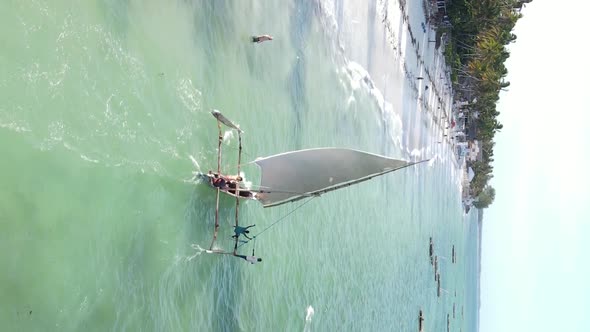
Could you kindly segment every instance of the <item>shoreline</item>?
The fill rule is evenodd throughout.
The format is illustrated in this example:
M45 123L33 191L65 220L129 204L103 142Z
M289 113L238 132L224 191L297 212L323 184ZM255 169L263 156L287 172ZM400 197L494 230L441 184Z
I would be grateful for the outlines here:
M436 127L431 128L434 141L430 144L446 142L446 146L450 149L450 159L459 174L459 181L464 182L464 163L460 163L460 159L456 152L455 142L450 139L451 124L453 113L454 95L450 75L450 69L446 62L444 54L444 42L437 43L437 31L429 18L432 7L426 0L422 0L421 7L424 21L420 23L423 34L421 39L423 48L412 29L412 24L419 20L416 12L412 17L407 12L413 8L407 9L407 0L399 0L398 4L402 22L408 36L406 38L412 49L406 52L405 57L400 51L400 58L403 62L404 71L406 82L413 90L420 107L420 112L429 113L429 117ZM416 76L415 72L408 68L408 52L412 53L417 65L417 70L420 76ZM389 10L384 15L383 22L388 32L392 33L390 22L387 21ZM385 0L386 5L390 0ZM430 87L430 92L425 91Z
M410 22L410 17L407 13L406 6L406 0L399 0L399 6L403 21L410 39L410 42L414 49L415 57L429 81L430 85L438 103L437 107L444 114L437 117L432 105L423 101L423 99L418 98L422 103L423 108L432 113L433 119L441 125L442 119L450 119L449 114L453 112L451 108L453 97L452 85L450 83L449 67L447 66L443 55L436 46L432 50L430 55L436 60L443 59L440 63L435 65L434 70L440 74L439 79L444 85L448 87L448 91L442 91L437 84L436 77L432 74L424 60L424 58L420 51L420 44L414 35ZM425 20L422 24L423 30L427 38L426 44L430 46L432 33L436 39L436 29L430 25L425 11L428 5L424 0L422 4ZM438 72L440 70L446 74L444 76ZM446 121L445 125L450 125L450 121ZM445 102L445 98L450 99L450 101ZM425 47L427 50L431 47ZM408 71L408 76L411 74Z
M416 152L428 156L442 153L446 155L451 154L451 159L456 169L460 166L450 137L445 137L450 127L453 101L453 94L448 67L441 52L442 47L435 48L436 31L426 19L425 2L411 3L404 1L376 0L372 5L360 4L348 4L341 9L336 2L334 11L348 17L344 19L335 14L338 33L338 41L346 58L364 67L386 102L391 105L396 115L400 117L403 124L402 145L411 156Z

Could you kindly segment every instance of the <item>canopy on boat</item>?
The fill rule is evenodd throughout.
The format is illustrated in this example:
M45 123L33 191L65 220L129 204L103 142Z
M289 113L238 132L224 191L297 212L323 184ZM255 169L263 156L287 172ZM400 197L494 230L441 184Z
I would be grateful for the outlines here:
M378 155L351 149L339 148L316 148L289 152L258 159L254 162L261 168L261 176L260 191L257 197L264 207L270 207L298 200L305 197L318 195L357 183L415 164L415 163L402 160L393 159Z

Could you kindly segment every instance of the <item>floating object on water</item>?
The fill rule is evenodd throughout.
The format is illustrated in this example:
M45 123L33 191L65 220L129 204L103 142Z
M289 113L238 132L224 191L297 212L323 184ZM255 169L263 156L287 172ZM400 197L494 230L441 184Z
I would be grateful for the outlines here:
M434 249L433 245L433 241L432 237L430 237L429 244L429 254L431 265L433 265L434 264L433 259Z
M420 309L419 313L419 317L418 319L419 323L418 328L419 326L419 332L423 332L423 323L424 319L423 315L423 311Z

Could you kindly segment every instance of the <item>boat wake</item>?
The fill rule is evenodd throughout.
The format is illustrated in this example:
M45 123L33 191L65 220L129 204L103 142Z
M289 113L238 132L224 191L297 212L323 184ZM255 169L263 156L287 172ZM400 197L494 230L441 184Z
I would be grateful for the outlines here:
M439 162L443 162L443 158L438 154L436 154L429 160L428 165L429 167L433 167L437 161Z
M186 261L190 261L199 256L203 253L205 252L206 253L210 252L212 250L205 249L201 247L197 244L191 244L191 249L192 247L195 251L195 253L193 255L186 257Z
M194 169L192 172L192 177L189 179L184 179L183 182L191 184L198 184L203 182L202 179L201 175L203 174L200 166L196 159L191 155L188 156L194 167Z
M304 331L310 331L311 329L311 324L312 318L315 312L313 307L310 304L306 309L305 322Z
M377 86L366 69L360 64L348 58L345 51L345 46L342 38L345 28L339 24L339 19L342 19L341 14L337 13L334 8L341 7L342 3L338 5L331 0L314 0L314 11L318 18L324 34L326 43L328 43L337 57L335 62L341 64L341 69L339 70L340 82L345 90L349 90L349 95L346 99L346 108L352 108L359 103L364 104L366 98L372 101L378 110L380 118L380 123L384 132L397 148L403 152L403 125L401 116L401 112L395 110L393 104L386 99L383 93Z
M201 168L199 164L195 158L191 155L188 156L191 161L197 172L200 172L201 170Z
M195 250L195 253L191 256L186 257L185 259L187 262L190 261L204 253L209 254L221 254L225 253L221 248L215 247L212 249L206 249L197 244L191 244L191 248Z
M232 139L234 138L233 130L228 130L224 132L223 138L223 142L226 144L230 144Z
M346 63L342 71L347 81L340 81L344 87L350 89L350 93L347 104L350 108L356 102L358 97L365 96L370 99L378 110L381 124L386 128L385 131L390 140L394 143L397 148L403 150L402 141L403 128L401 116L394 110L393 104L387 101L382 93L376 86L367 70L356 62L345 59ZM359 91L363 93L360 96L358 95Z

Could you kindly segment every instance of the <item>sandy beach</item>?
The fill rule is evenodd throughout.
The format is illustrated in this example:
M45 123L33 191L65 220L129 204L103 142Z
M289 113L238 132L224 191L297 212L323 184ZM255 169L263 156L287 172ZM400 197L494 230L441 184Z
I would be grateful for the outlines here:
M427 2L375 0L367 3L334 1L332 9L330 3L321 9L333 15L337 28L339 46L349 61L356 63L366 70L375 86L383 97L383 101L392 107L384 107L384 120L392 125L398 119L406 130L402 134L401 145L410 155L427 157L435 153L448 153L452 147L443 135L450 122L449 118L452 102L452 93L448 72L442 52L443 47L435 48L435 29L426 21Z

